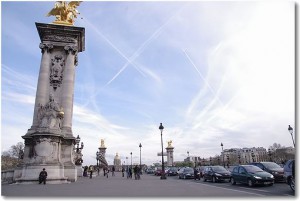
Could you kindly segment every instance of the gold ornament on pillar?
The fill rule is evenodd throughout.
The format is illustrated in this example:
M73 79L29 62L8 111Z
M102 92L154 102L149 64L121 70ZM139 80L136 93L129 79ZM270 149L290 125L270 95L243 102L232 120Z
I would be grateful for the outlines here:
M168 146L167 148L171 148L172 146L172 140L168 141L167 140Z
M56 20L52 22L55 24L68 25L73 26L75 21L75 18L77 18L77 14L80 14L76 9L80 4L83 1L71 1L68 3L64 1L57 1L55 4L54 8L47 14L47 17L51 16L55 16L56 18Z

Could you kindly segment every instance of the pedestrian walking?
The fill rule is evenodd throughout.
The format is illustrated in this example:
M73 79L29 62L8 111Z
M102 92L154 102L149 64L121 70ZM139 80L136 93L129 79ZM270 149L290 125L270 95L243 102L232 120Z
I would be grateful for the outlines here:
M124 167L122 167L122 177L124 177L124 171L125 171Z
M44 167L43 170L40 172L39 177L39 184L44 183L45 186L46 183L47 173Z
M132 169L129 167L128 171L129 177L130 178L132 178Z
M133 169L134 176L136 181L137 179L138 175L137 177L138 172L138 168L136 164L134 168Z
M94 169L92 165L89 166L90 175L90 179L92 179L92 176Z
M116 167L112 166L112 176L115 176L115 168Z

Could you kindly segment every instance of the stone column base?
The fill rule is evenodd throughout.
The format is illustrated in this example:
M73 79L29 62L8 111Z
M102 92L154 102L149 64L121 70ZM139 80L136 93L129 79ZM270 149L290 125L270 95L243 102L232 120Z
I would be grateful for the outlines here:
M68 177L64 177L64 167L61 165L52 165L46 164L48 165L44 165L40 164L42 165L34 165L26 166L16 169L14 175L16 184L38 184L39 177L39 173L41 172L44 167L47 172L48 176L47 177L46 183L49 184L55 184L70 183L70 181L68 181ZM76 173L78 172L75 169Z

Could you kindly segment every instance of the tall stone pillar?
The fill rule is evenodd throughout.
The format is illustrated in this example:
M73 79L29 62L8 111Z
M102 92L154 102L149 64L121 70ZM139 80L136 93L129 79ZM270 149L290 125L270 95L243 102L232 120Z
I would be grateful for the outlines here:
M72 132L73 101L74 93L75 67L78 64L77 53L84 51L85 29L80 27L40 23L36 23L37 28L41 42L40 47L42 51L42 56L38 81L36 95L32 125L26 134L22 137L25 141L24 156L22 166L15 171L15 179L17 183L36 183L40 171L45 168L48 173L47 183L64 183L77 180L77 172L74 158L75 138Z
M104 167L108 166L108 164L105 157L106 151L107 147L106 149L104 142L104 139L101 139L101 144L99 148L98 147L100 154L100 162L102 167Z
M167 155L167 166L173 166L174 164L173 165L174 161L173 153L174 151L174 146L173 148L171 144L172 142L173 141L168 141L168 147L166 147Z

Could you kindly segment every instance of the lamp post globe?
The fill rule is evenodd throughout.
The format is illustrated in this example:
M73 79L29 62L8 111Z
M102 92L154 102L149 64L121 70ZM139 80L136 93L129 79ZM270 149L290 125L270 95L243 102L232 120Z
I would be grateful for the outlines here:
M162 171L160 179L166 179L165 172L164 163L163 148L163 144L162 133L164 128L161 122L159 128L159 129L161 132L161 141L162 153L161 151L162 157Z
M289 124L288 131L290 132L292 139L294 147L295 149L295 144L293 136L293 129Z

